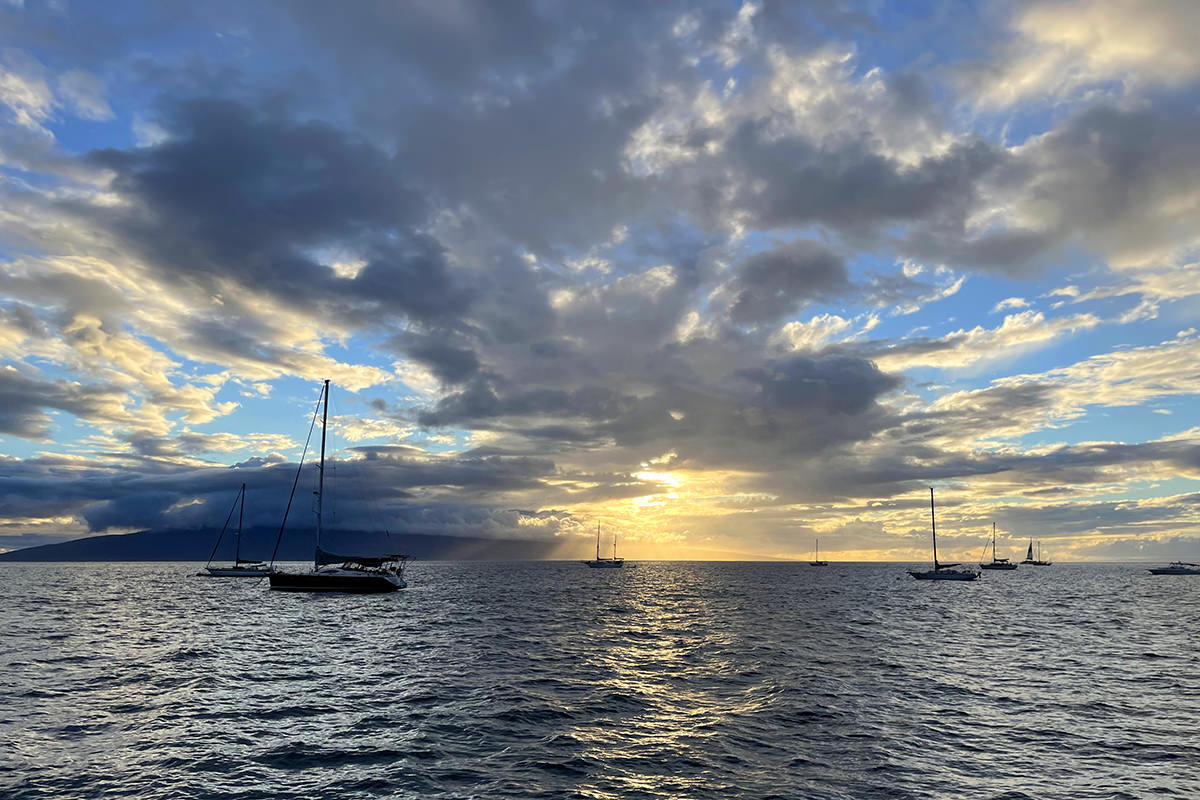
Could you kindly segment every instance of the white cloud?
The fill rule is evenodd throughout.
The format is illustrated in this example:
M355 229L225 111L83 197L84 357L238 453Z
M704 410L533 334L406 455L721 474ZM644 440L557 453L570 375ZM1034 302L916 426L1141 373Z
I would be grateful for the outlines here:
M84 119L99 121L106 121L113 118L114 114L105 97L106 88L102 80L93 74L84 70L75 69L60 75L57 82L59 98L78 116Z
M45 70L37 60L18 50L4 49L0 54L0 103L8 107L18 125L44 133L43 123L50 119L55 103L54 96L45 77Z
M1044 0L1024 5L1011 22L1018 39L998 63L987 69L978 83L976 101L984 107L1007 107L1028 98L1064 99L1084 89L1114 80L1134 89L1147 84L1179 85L1200 76L1200 5L1192 0L1078 0L1074 2Z
M836 336L844 332L852 326L852 320L833 314L826 313L814 317L805 322L795 321L788 323L775 335L774 340L793 350L813 350L818 349Z
M1092 328L1100 323L1099 318L1089 314L1047 320L1041 312L1025 311L1006 316L1000 327L989 329L978 326L969 330L958 330L920 346L907 346L903 343L875 357L881 368L891 371L900 371L916 367L961 368L984 361L1011 357L1051 343L1061 336Z
M992 308L992 313L996 313L1005 310L1024 308L1029 307L1029 302L1023 298L1015 297L1011 297L1000 301Z

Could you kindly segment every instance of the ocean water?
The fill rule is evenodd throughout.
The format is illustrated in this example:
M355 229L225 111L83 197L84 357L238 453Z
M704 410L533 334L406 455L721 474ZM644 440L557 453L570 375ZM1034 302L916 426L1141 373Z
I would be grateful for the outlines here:
M200 579L191 564L0 564L0 798L84 798L1091 798L1200 797L1200 577L1151 576L1139 565L1064 565L988 574L973 584L912 581L899 565L805 565L766 563L640 563L623 570L591 570L574 563L417 563L410 566L410 588L392 595L361 596L273 594L258 579Z

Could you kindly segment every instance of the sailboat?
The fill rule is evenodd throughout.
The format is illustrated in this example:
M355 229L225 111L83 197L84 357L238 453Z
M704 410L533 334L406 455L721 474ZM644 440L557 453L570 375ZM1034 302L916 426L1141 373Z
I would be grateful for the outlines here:
M383 593L408 587L402 575L408 556L400 555L370 556L356 555L339 555L323 550L321 544L323 529L322 503L324 488L326 439L330 381L325 379L321 395L322 411L321 446L317 490L314 494L317 532L313 570L305 573L274 572L269 575L270 589L279 591L302 592ZM281 537L287 516L286 512L280 531Z
M956 563L940 563L937 558L936 541L936 525L934 513L934 491L931 486L930 492L932 537L933 547L933 559L934 569L927 571L907 571L914 578L920 580L949 580L968 581L978 579L980 573L967 569L960 570L952 569L960 565Z
M1037 543L1037 558L1034 557L1034 544L1032 539L1029 544L1026 557L1020 564L1039 566L1048 566L1053 563L1047 560L1042 560L1040 545L1040 539Z
M240 559L240 543L242 536L246 484L243 483L216 542L203 572L196 574L206 577L262 577L271 574L276 569L260 560ZM238 509L238 523L235 539L235 556L232 566L213 566L212 562L231 520L234 509Z
M1012 570L1017 569L1017 564L1013 563L1007 558L999 558L996 554L996 526L993 522L992 531L991 547L993 555L992 561L987 563L980 563L980 569L999 570Z
M582 562L590 568L621 568L624 564L624 559L616 557L616 541L617 539L615 531L613 538L613 556L610 558L601 558L600 553L600 525L598 522L597 526L596 559Z
M815 541L814 560L809 562L810 566L828 566L828 562L819 559L819 537Z

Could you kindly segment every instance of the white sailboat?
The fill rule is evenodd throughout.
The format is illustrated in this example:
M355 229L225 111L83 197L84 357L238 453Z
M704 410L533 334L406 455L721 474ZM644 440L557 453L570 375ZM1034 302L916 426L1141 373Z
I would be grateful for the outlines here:
M617 537L615 531L613 537L613 556L610 558L602 558L600 555L600 523L597 524L596 555L595 559L582 562L590 568L620 568L624 566L624 559L616 557L617 547Z
M934 514L934 491L931 486L930 492L932 538L933 546L933 559L934 569L926 571L917 571L909 570L908 572L914 579L923 580L946 580L969 581L977 579L981 573L967 569L959 570L953 568L961 565L957 563L940 563L937 558L936 539L936 524Z
M270 575L276 569L260 560L241 559L240 552L244 515L246 484L243 483L233 506L217 539L204 570L197 575L208 577L262 577ZM231 520L234 508L238 509L238 524L235 536L235 556L232 566L213 566L212 562L215 556Z
M993 558L991 562L983 563L979 565L981 569L998 570L1012 570L1017 569L1017 564L1013 563L1007 558L1001 558L996 555L996 526L994 522L992 528L991 551L992 549Z
M325 380L321 395L322 407L321 451L315 505L317 534L313 570L305 573L273 572L269 577L271 590L301 592L385 593L408 587L403 575L408 556L400 555L368 556L358 555L339 555L323 550L321 546L323 527L322 503L324 487L326 438L330 382ZM282 537L287 515L287 511L280 532Z
M821 566L828 566L828 562L820 560L819 555L819 538L815 539L814 559L808 565L816 567Z

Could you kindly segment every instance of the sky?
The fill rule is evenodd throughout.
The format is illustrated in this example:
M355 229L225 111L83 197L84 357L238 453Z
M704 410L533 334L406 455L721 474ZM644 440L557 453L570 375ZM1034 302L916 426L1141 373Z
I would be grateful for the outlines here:
M937 492L940 557L978 559L995 522L1001 555L1017 556L1031 538L1055 561L1200 559L1200 5L1189 0L1078 0L1074 2L474 2L107 2L0 0L0 550L136 530L218 530L243 481L248 525L277 526L308 435L322 380L331 379L329 521L337 528L554 541L564 557L588 552L598 523L631 558L809 558L817 538L827 559L928 560L930 486ZM306 466L295 524L311 525Z

